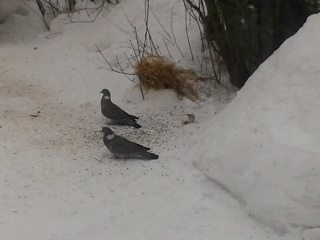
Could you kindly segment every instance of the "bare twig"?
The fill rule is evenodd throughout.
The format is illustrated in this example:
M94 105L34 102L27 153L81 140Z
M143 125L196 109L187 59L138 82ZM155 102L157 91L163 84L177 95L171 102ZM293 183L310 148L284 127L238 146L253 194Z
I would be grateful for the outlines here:
M197 58L199 65L201 69L202 72L202 62L201 64L200 60L198 55Z
M167 34L168 37L171 38L171 36L164 27L161 23L158 18L154 13L151 8L150 11L157 21L158 23L166 34Z
M148 39L148 35L150 35L148 27L149 17L149 0L146 0L145 3L145 28L146 26L145 33L144 42L142 52L142 56L146 55L145 54L145 50L147 43Z
M131 73L127 73L122 70L124 69L122 69L119 71L113 68L112 66L102 53L98 46L95 44L96 47L98 51L102 57L108 65L109 66L109 70L113 71L114 72L123 74L128 75L135 75L137 74ZM119 63L118 56L117 58L117 59ZM133 80L128 79L131 81Z
M142 96L142 99L145 100L144 91L143 93L142 85L140 83L139 85Z
M188 17L187 10L186 10L185 10L185 29L186 33L187 39L188 44L192 59L194 62L194 58L191 46L190 41L188 30L187 15ZM186 3L184 2L183 2L184 4ZM186 7L185 5L185 9L186 9Z
M177 48L182 56L183 58L184 56L178 45L174 34L173 27L173 10L176 3L172 6L171 13L171 30L174 42Z
M132 57L134 58L136 63L137 63L142 60L139 59L139 56L135 50L133 44L131 40L130 39L130 44L132 49L133 49L134 56Z
M157 32L161 37L162 35L163 40L164 39L168 42L172 44L174 44L170 41L172 40L170 40L160 32L158 30Z
M105 2L104 0L101 5L95 8L89 8L81 9L78 11L84 10L86 11L88 15L89 15L87 11L88 9L92 9L97 11L97 12L93 19L92 20L84 21L73 21L71 18L71 23L80 23L78 22L85 23L90 23L95 21L100 14L104 6Z
M124 54L126 56L126 60L130 65L133 70L134 68L134 67L130 60L131 59L134 59L134 57L131 57L129 58L126 53L125 51Z
M208 36L204 37L202 32L202 28L200 26L200 22L203 27L205 32L207 31L206 28L205 20L206 16L205 17L206 12L205 5L203 1L204 0L199 0L198 2L198 6L195 4L193 0L183 0L183 2L185 6L186 12L194 19L198 26L201 38L202 43L202 47L204 50L204 43L203 39L206 39L206 42L209 48L210 60L212 67L212 72L217 83L220 83L221 75L221 69L220 52L219 50L213 41L208 39ZM189 46L190 49L190 44L188 40ZM198 61L200 65L200 61L198 60Z
M90 157L94 159L100 163L102 163L102 158L101 160L91 156Z
M192 11L191 7L188 6L188 4L186 4L185 0L182 1L184 1L184 5L186 10L190 16L194 19L198 27L199 33L200 33L200 37L202 45L202 51L204 51L204 37L201 26L201 20L198 16L197 18L195 11ZM199 4L203 3L201 2L203 1L199 1Z
M40 15L36 10L32 8L24 1L23 2L23 3L26 7L37 15L41 20L44 24L48 30L50 30L49 26L47 24L44 19L44 13L43 16L40 16ZM41 11L40 8L39 10ZM38 7L39 9L39 6Z
M126 75L137 75L135 74L131 74L125 73L122 67L122 66L119 61L118 56L116 56L117 61L120 69L120 72L126 76L129 81L133 81L133 79L131 79Z
M51 10L52 10L53 16L56 16L55 11L58 12L59 12L59 9L52 4L51 1L52 0L43 0L46 4L50 6ZM37 2L38 6L39 6L38 2L42 2L39 0L37 0ZM40 7L39 9L41 10ZM42 6L42 3L41 4Z
M43 5L40 0L36 0L38 7L43 17L44 17L45 10L43 6Z
M120 5L125 16L127 20L131 27L132 28L134 28L133 24L132 24L127 15L121 3L120 4Z
M166 47L169 57L172 58L172 57L169 50L165 39L163 37L163 41Z

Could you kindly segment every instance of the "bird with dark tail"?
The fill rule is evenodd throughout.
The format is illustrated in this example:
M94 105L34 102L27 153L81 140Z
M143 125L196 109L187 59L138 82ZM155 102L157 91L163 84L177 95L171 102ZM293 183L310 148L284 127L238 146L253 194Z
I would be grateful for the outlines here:
M113 155L114 157L124 159L133 159L150 160L154 160L159 158L159 155L149 152L150 148L142 146L142 145L135 143L113 133L113 132L110 128L106 127L102 127L102 128L101 132L105 135L103 135L103 141L105 145L108 149Z
M101 99L101 111L103 115L107 118L111 120L112 123L122 125L126 125L131 126L137 128L141 128L141 125L140 125L136 122L139 118L133 115L131 115L126 112L116 105L111 101L111 95L108 89L103 89L100 93L104 94L103 95Z

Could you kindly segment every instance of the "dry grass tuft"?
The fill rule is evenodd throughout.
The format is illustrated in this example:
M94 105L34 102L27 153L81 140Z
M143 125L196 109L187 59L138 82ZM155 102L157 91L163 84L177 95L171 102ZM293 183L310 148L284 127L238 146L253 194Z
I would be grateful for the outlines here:
M145 57L142 61L137 64L135 68L135 72L140 79L140 83L145 90L154 89L154 90L167 89L173 89L179 97L184 96L192 100L192 101L196 101L199 97L198 92L193 88L193 83L204 79L198 76L191 70L182 69L177 67L175 63L169 62L165 57L149 55Z

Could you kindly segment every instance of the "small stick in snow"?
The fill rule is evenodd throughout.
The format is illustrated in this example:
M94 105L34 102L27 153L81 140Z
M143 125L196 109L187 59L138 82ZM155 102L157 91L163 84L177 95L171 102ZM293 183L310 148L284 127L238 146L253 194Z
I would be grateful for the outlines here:
M94 159L100 163L102 163L102 159L100 160L94 157L90 156L90 157Z

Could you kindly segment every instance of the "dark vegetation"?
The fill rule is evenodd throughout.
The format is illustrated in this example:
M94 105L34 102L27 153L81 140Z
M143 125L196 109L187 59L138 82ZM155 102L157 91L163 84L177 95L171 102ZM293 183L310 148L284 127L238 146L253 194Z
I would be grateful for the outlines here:
M308 16L319 12L319 0L183 0L187 9L191 16L202 25L203 31L202 38L206 40L212 51L216 52L221 56L229 74L231 83L240 89L245 83L251 74L257 69L259 65L271 55L285 40L295 34L298 30L305 22Z

